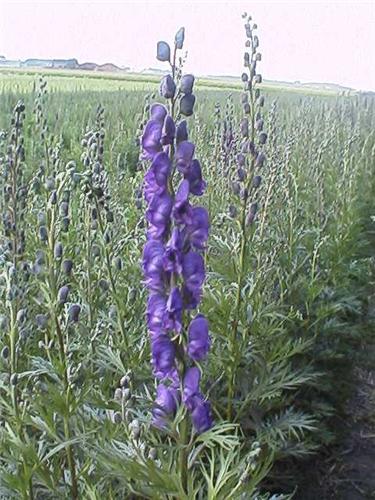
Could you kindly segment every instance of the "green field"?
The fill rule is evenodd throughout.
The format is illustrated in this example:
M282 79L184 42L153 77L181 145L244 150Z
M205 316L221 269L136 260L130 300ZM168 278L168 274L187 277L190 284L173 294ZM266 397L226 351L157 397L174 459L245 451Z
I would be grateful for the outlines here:
M248 499L293 498L308 498L309 460L323 449L341 443L346 404L355 386L354 368L373 364L368 354L374 342L374 288L375 100L358 95L344 96L328 91L259 86L266 105L251 110L253 136L258 148L260 130L253 126L262 117L269 138L262 148L267 161L258 169L253 159L246 159L245 173L239 172L239 154L244 141L241 135L241 84L198 78L194 114L186 120L207 187L203 197L191 197L191 203L208 209L211 227L204 259L206 275L199 311L209 319L211 348L206 360L195 363L202 370L202 391L211 403L215 427L201 434L194 433L183 405L168 419L168 430L155 430L150 421L157 387L150 363L149 335L145 315L147 296L141 264L146 237L145 202L140 191L150 162L140 159L139 141L148 119L151 102L167 102L158 95L159 77L141 75L116 75L49 71L45 72L0 70L0 211L2 218L0 233L0 498L49 499L62 498L107 499ZM259 204L256 219L245 224L240 217L248 210L246 201ZM175 338L183 357L186 331ZM236 187L242 174L248 183L249 193ZM72 319L72 306L80 306L79 318ZM262 176L260 187L255 187L254 174ZM195 312L185 310L184 325ZM177 189L176 176L170 186Z

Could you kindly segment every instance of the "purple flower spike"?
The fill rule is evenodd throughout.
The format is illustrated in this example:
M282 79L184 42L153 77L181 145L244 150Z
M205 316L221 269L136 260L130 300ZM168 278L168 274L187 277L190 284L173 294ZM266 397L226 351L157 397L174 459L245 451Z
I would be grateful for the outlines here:
M146 217L150 225L148 233L148 236L153 238L158 239L163 237L167 231L169 224L170 220L170 216L172 208L172 197L166 192L161 195L154 195L149 205L149 207L146 213Z
M188 346L187 351L190 357L195 361L200 361L206 357L210 347L210 343L208 323L207 319L203 315L199 314L192 320L189 326L188 333Z
M195 149L194 144L188 141L181 141L177 146L175 157L177 168L182 174L187 174L190 168L192 162Z
M173 112L169 116L165 105L153 104L150 110L150 119L144 128L141 159L152 161L144 178L144 197L147 205L146 218L148 223L147 240L144 249L142 263L145 285L148 291L146 318L150 338L152 363L154 376L162 382L158 387L155 405L152 412L152 424L160 429L167 429L169 417L174 415L181 401L190 414L196 432L203 432L213 425L210 406L199 390L201 372L193 363L203 360L207 355L210 345L208 320L199 314L188 324L183 323L184 311L196 309L200 301L205 274L204 260L201 254L205 249L210 226L208 214L205 208L191 206L191 197L203 195L206 187L199 161L194 159L195 145L188 141L187 121L183 120L176 126ZM180 113L188 116L192 114L195 101L193 93L194 75L184 75L179 81L179 101ZM176 93L176 83L170 74L162 78L160 90L164 98L173 99ZM165 42L158 42L158 59L164 61L170 60L170 46ZM184 33L183 27L176 35L175 50L182 49ZM173 186L177 184L178 188L175 194ZM181 337L182 328L187 329ZM175 109L175 100L170 109Z
M163 256L163 266L165 271L173 272L177 274L181 274L182 270L182 241L181 234L177 228L172 230L172 235L166 246L165 252Z
M161 151L162 147L160 142L162 134L162 123L155 120L151 120L147 122L142 138L142 142L143 152L142 158L147 160L151 160L155 157L157 153Z
M157 388L157 396L155 402L155 406L152 412L153 417L152 422L154 426L160 429L165 429L167 425L167 417L174 415L177 409L178 396L178 392L175 388L167 386L163 384L159 384Z
M188 139L187 123L185 119L178 124L176 132L176 143L178 144L183 141L187 141Z
M177 224L190 224L192 221L192 208L188 200L190 190L189 186L189 182L187 180L183 180L180 185L177 192L175 199L175 203L173 209L173 215L175 220Z
M174 331L180 334L182 327L182 310L183 306L182 297L180 291L177 287L174 287L171 292L169 296L167 301L164 322L164 326L166 330L170 331Z
M206 209L202 207L194 207L192 210L191 221L186 228L186 232L189 238L190 243L198 250L202 250L205 248L205 244L208 238L209 230L209 218L208 213Z
M165 117L162 134L161 142L164 146L172 144L175 137L176 131L176 127L174 122L172 118L169 115Z
M151 348L154 371L155 376L160 379L166 378L171 375L174 371L175 367L175 348L174 344L170 338L164 334L151 337Z
M189 181L190 190L191 194L193 194L197 196L201 196L204 192L206 187L206 182L202 178L201 166L198 160L194 159L192 162L190 170L185 174L185 178Z

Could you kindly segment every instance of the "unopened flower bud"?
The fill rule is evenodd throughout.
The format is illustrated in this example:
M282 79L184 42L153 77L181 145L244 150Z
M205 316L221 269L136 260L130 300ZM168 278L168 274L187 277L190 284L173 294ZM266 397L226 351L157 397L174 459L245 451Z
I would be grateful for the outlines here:
M173 79L170 75L167 75L163 77L163 78L160 85L160 93L163 97L167 99L171 99L174 97L176 89L176 85Z
M169 44L163 41L159 41L157 44L157 58L158 60L163 62L170 61L170 49Z
M67 275L70 275L71 272L73 267L73 264L72 260L68 259L67 259L62 262L62 268L63 272Z
M122 399L122 389L120 388L116 388L114 395L114 399L117 401L121 401Z
M187 94L191 94L193 89L194 81L194 76L191 74L187 74L182 76L180 84L180 89L182 93Z
M128 387L130 382L130 377L128 375L125 375L121 378L120 382L120 386L124 388Z
M65 285L61 287L58 292L58 301L60 304L64 304L68 301L67 300L69 293L69 287L66 285Z
M247 138L249 134L249 123L247 118L243 118L241 121L240 126L242 137Z
M260 186L262 177L258 175L256 176L254 176L253 181L253 187L256 189Z
M191 116L193 113L194 106L195 102L195 98L194 94L186 94L181 98L180 103L180 112L185 116Z
M1 356L5 361L9 356L9 348L8 346L4 346L1 352Z
M122 422L122 416L120 412L115 412L113 416L113 419L114 423L119 424Z
M262 152L260 152L257 156L255 163L256 168L257 167L259 167L263 166L265 159L265 154Z
M80 305L76 304L72 304L69 309L68 312L68 318L70 322L78 322L81 309Z
M39 329L43 330L46 328L48 321L48 316L44 314L37 314L35 318L36 324Z
M62 257L63 253L63 246L61 242L57 242L55 243L54 252L54 257L55 259L59 259Z
M177 32L175 36L175 45L177 49L181 50L183 47L184 40L185 34L185 28L183 27L181 27Z
M259 135L259 143L263 145L266 143L267 139L267 133L263 132L262 131Z
M47 241L48 237L48 234L46 226L41 226L39 229L39 237L41 241Z

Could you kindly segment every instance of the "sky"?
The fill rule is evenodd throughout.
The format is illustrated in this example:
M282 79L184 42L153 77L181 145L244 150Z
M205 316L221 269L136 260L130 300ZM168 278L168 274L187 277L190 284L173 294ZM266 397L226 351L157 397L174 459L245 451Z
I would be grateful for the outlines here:
M365 90L375 90L375 0L319 1L284 0L274 1L228 0L224 1L176 0L170 1L150 0L146 1L52 0L39 1L0 0L0 54L10 59L41 58L77 58L81 64L88 61L100 63L111 62L121 66L129 66L137 70L150 67L165 68L164 64L156 61L156 43L159 39L173 42L175 32L181 25L186 28L185 47L189 54L185 70L196 75L241 75L245 34L241 15L245 11L251 14L258 27L262 60L260 71L265 79L271 80L312 82L330 82Z

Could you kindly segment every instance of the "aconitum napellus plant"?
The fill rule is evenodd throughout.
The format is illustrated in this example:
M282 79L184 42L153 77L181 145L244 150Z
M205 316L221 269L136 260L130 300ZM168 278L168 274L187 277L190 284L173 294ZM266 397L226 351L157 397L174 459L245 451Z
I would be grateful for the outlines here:
M180 117L192 115L195 102L193 91L194 75L182 75L182 58L177 68L176 61L178 50L182 50L184 39L184 27L176 33L173 54L167 42L159 42L157 46L157 59L170 63L171 73L162 78L159 94L167 100L167 106L157 103L151 106L149 119L144 129L142 139L142 159L151 163L144 179L144 196L147 206L146 217L148 225L146 242L143 253L143 267L145 283L148 290L147 323L150 337L153 372L158 382L156 399L153 411L153 426L164 430L182 403L191 417L195 432L201 433L209 429L213 423L210 404L200 390L201 369L199 365L206 357L210 348L209 326L206 316L195 313L202 297L202 287L205 277L205 268L203 256L209 232L209 217L206 209L192 204L193 197L199 197L204 193L206 184L202 177L201 165L195 157L195 145L188 140L187 122Z

